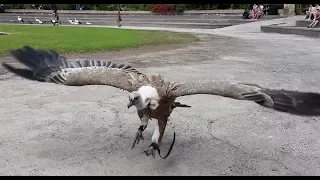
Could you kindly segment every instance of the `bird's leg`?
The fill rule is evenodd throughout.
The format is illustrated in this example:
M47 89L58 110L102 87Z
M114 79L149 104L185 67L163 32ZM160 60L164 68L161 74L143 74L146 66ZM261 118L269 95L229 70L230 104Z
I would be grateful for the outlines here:
M163 120L159 119L157 124L155 128L154 132L152 136L152 142L147 151L144 151L147 156L152 155L154 158L155 156L155 150L159 151L160 145L166 126L167 120Z
M141 140L145 140L144 139L142 135L142 133L146 128L148 124L149 119L146 115L142 115L141 120L141 125L139 127L134 139L133 143L132 148L134 148L135 144L139 144L140 139ZM138 111L139 117L140 115Z

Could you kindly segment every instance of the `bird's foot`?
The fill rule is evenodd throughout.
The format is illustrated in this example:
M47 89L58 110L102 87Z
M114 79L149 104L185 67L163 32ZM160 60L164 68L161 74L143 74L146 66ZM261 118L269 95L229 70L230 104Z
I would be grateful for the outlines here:
M155 157L155 150L158 150L159 152L159 145L155 143L153 143L148 147L150 148L146 151L143 152L147 155L147 156L152 155L154 159Z
M140 126L135 136L133 143L132 148L134 148L135 144L139 144L140 140L144 140L144 138L142 134L143 129L144 131L143 126Z

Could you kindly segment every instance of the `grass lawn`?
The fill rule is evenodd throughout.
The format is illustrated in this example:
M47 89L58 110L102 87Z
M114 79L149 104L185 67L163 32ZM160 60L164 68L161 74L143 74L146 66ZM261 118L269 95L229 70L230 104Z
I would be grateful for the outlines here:
M198 38L190 34L162 31L135 30L123 29L109 28L89 27L45 26L15 25L0 25L0 31L12 33L11 35L0 35L0 56L4 56L9 55L9 50L12 49L20 48L25 45L29 45L36 48L48 49L53 49L62 54L75 53L86 53L102 51L123 50L121 49L135 48L147 45L176 44L198 41Z

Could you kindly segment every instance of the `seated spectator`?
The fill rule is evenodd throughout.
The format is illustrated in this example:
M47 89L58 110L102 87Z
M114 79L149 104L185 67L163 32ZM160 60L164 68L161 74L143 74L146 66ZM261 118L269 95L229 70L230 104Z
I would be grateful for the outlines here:
M258 7L255 3L253 6L253 10L252 8L250 18L253 19L254 19L258 10Z
M309 3L309 7L307 11L306 12L306 16L305 20L309 20L313 20L314 16L313 18L313 14L311 17L312 7L314 7L310 4ZM312 18L313 19L311 19L311 18Z
M310 16L311 17L310 20L313 20L317 12L317 5L313 4L311 9Z
M312 28L316 26L319 22L320 18L320 6L317 7L317 12L314 17L314 19L310 25L309 24L308 28Z
M263 10L263 6L262 5L258 7L258 12L256 14L256 19L260 18L264 13Z
M261 16L263 13L263 6L257 6L256 12L255 13L253 19L256 20L261 17Z
M250 14L249 10L246 9L243 14L242 19L250 19Z

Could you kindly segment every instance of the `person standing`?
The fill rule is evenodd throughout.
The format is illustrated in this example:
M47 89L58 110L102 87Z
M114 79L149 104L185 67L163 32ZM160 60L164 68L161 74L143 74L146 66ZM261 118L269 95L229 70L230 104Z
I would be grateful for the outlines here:
M120 11L118 11L117 21L118 25L118 27L121 27L121 23L122 19L120 13Z

